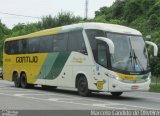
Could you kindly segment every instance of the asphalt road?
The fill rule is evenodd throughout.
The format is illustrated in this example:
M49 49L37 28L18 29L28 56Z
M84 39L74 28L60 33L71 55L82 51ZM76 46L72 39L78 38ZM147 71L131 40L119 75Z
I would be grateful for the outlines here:
M3 81L5 80L0 80L0 109L3 110L55 110L160 110L160 93L142 92L129 92L123 93L121 97L117 98L113 98L109 93L102 92L104 93L94 93L89 97L83 97L78 95L77 91L76 91L72 89L68 90L65 88L59 88L55 90L45 90L38 86L31 89L26 89L18 88L14 87L14 86L13 82Z

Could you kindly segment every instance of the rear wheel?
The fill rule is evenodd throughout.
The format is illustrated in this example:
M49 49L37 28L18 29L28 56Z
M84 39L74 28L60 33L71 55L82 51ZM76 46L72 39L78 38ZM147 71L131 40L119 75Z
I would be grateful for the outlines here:
M88 88L88 84L87 80L85 76L80 76L82 77L79 77L78 81L78 85L77 86L79 95L84 96L89 96L91 92L90 91Z
M112 96L117 97L121 96L123 92L111 92Z
M18 73L14 73L13 76L14 83L15 87L20 87L21 83L20 85L20 78L18 77Z
M26 74L24 73L22 73L20 79L21 87L23 88L27 88L28 87Z

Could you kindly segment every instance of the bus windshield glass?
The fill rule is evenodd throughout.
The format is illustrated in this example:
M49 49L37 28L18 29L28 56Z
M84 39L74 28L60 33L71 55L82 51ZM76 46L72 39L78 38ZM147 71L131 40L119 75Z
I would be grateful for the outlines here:
M127 35L121 34L107 33L107 38L111 39L113 42L115 46L115 53L111 56L111 60L112 68L113 68L126 71L137 72L145 71L149 69L149 65L148 60L147 51L145 47L145 43L142 37L140 36Z
M95 61L99 64L97 56L98 56L97 49L97 39L96 41L95 37L106 37L112 40L114 44L115 48L115 52L111 57L110 59L106 59L111 62L112 63L110 63L113 70L125 72L129 72L129 73L133 72L140 73L146 71L148 72L150 68L149 67L147 51L145 45L145 43L142 37L142 36L131 35L114 33L102 31L103 30L86 30L87 35L90 42L93 54Z

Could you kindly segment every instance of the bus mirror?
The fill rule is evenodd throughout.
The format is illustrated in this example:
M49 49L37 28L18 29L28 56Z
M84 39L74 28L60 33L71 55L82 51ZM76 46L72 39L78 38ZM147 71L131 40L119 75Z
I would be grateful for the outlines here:
M154 56L157 56L158 54L158 48L156 44L150 41L145 41L146 44L153 46L154 50Z
M114 54L114 47L115 49L114 44L115 43L111 42L113 41L108 38L102 37L94 37L98 40L99 40L103 41L107 43L109 47L110 54Z

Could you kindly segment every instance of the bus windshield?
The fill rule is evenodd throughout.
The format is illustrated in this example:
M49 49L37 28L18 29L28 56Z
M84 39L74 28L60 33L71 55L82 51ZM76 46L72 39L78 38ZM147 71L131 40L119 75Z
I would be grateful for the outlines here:
M93 54L96 62L98 63L97 57L98 55L96 52L97 47L96 42L97 44L95 37L106 37L112 40L114 44L115 48L115 51L113 55L111 55L111 58L106 60L109 60L111 65L111 68L116 71L133 73L131 72L139 73L149 71L148 55L145 45L145 43L142 37L142 36L131 35L114 33L102 31L100 30L86 30L88 38L90 42Z
M110 38L113 42L115 46L115 53L111 56L111 60L112 68L116 68L116 69L128 71L137 72L145 71L149 69L149 66L147 52L143 38L141 36L137 36L127 35L117 34L107 33L107 38Z

